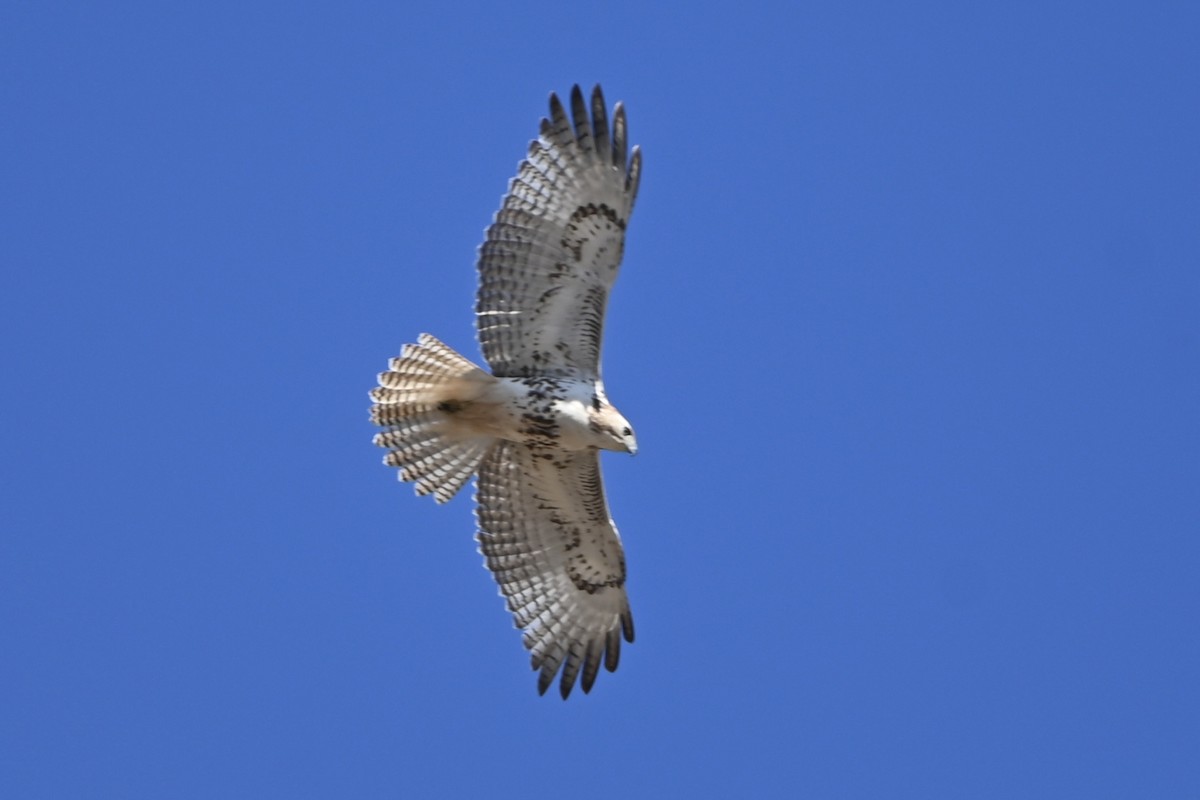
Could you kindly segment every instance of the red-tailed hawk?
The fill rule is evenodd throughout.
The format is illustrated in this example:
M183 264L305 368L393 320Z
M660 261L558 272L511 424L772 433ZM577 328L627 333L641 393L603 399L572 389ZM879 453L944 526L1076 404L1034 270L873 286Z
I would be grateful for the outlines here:
M383 428L373 441L388 450L383 462L400 469L400 479L415 482L416 492L446 502L477 472L478 546L522 632L543 694L561 668L560 693L565 700L579 675L584 692L590 691L602 662L609 672L617 668L622 637L631 643L635 635L625 588L626 571L622 546L605 501L598 459L599 449L636 453L636 441L630 424L608 401L601 377L600 352L606 302L618 272L642 166L638 147L627 156L626 114L618 102L610 124L599 85L592 92L590 110L578 85L571 92L571 117L552 93L549 119L544 119L479 251L476 321L482 352L491 368L491 375L428 334L405 346L371 393L371 420Z

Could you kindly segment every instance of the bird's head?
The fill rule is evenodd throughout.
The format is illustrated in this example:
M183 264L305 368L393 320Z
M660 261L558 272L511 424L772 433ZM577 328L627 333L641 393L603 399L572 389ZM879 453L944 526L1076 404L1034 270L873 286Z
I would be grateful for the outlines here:
M636 454L637 450L637 441L631 425L614 407L604 402L599 409L594 409L591 414L590 427L597 435L597 446L603 449Z

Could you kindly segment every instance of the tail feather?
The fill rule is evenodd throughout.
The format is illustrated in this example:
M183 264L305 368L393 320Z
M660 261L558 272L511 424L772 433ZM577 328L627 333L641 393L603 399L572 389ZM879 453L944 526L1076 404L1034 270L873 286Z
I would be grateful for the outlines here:
M496 379L429 334L422 334L415 345L406 345L400 356L390 361L389 370L379 375L379 386L371 391L371 421L385 429L374 437L374 443L389 450L383 463L400 469L399 479L414 482L417 495L433 494L438 502L447 502L469 480L495 439L464 426L454 414L480 397Z

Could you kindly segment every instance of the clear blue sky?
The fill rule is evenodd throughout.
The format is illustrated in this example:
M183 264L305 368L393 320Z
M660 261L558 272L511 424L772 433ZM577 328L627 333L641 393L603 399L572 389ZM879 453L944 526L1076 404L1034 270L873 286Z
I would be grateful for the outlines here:
M1195 3L694 4L677 14L639 4L7 3L0 13L0 322L3 352L0 513L0 796L15 798L465 797L1196 798L1200 793L1200 17ZM367 392L388 357L425 330L473 356L474 252L552 92L578 82L624 101L646 168L609 317L605 369L610 396L638 428L640 455L603 457L611 505L625 540L638 640L588 696L539 698L517 633L475 550L469 494L442 508L398 483L370 442Z

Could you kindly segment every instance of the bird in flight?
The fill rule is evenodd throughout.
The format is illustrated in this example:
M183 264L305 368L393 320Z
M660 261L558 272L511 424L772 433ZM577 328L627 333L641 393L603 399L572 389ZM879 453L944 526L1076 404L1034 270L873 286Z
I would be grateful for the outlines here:
M610 117L599 85L594 88L589 103L576 85L570 95L570 114L556 95L550 95L549 109L479 249L476 327L490 374L427 333L405 346L371 392L371 420L382 428L373 441L388 451L383 463L400 469L399 479L414 482L416 492L446 503L476 474L477 542L527 646L543 695L558 674L561 697L567 698L580 674L583 692L591 690L602 663L610 672L617 668L622 640L633 642L634 629L625 587L626 571L623 549L604 496L598 451L637 452L633 427L607 399L599 365L607 299L618 273L641 172L641 150L627 151L627 122L620 102Z

